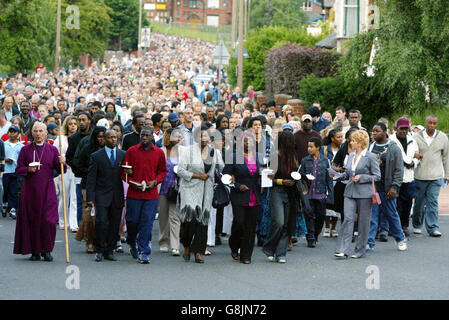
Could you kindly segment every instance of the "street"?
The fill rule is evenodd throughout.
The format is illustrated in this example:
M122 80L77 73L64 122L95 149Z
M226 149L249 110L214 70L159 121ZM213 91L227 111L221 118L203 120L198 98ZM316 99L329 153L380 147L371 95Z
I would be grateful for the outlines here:
M65 264L64 243L64 231L57 231L53 262L28 262L29 256L12 255L15 221L8 218L0 218L0 299L115 299L119 300L136 299L165 300L226 300L230 299L245 300L271 299L276 300L305 299L359 299L366 300L387 299L447 299L449 295L449 247L446 242L449 232L449 216L440 216L441 238L430 238L427 234L411 236L407 251L399 252L392 238L386 243L377 243L375 253L367 253L366 259L338 261L332 256L336 239L320 239L316 249L307 248L304 238L287 254L287 263L283 265L267 261L259 247L255 247L251 266L232 261L226 239L223 245L211 248L213 255L205 257L206 264L185 263L181 257L173 257L167 253L159 253L157 244L158 224L156 220L153 235L153 252L150 265L141 265L131 258L126 244L124 254L116 254L118 262L104 261L99 263L94 261L94 255L86 255L84 243L74 241L74 234L69 234L70 244L70 264ZM67 279L73 274L73 267L66 270L69 265L79 267L79 289L67 289L72 287ZM378 280L372 281L373 270L378 270Z

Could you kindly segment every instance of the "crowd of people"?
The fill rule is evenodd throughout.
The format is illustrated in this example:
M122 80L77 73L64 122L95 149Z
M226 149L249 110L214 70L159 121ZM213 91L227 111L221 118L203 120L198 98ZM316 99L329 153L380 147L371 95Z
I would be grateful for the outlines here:
M212 65L213 44L181 37L153 34L153 47L140 58L134 56L114 57L107 63L82 70L73 67L53 73L42 68L28 75L20 74L0 80L0 152L2 183L0 198L3 202L2 215L16 220L14 254L31 255L31 260L51 261L57 229L67 228L75 234L76 240L85 242L87 253L95 254L95 261L117 260L116 254L124 254L123 243L128 243L132 258L145 265L151 261L153 224L159 222L158 249L190 261L192 254L196 263L204 263L207 255L228 236L231 258L250 265L255 245L260 248L270 262L287 263L287 254L304 237L308 248L319 248L319 237L336 238L335 258L360 258L375 250L376 241L388 242L390 234L400 251L407 250L407 240L411 233L420 234L424 225L430 237L440 237L438 218L438 198L441 187L449 181L449 148L447 135L436 129L439 120L433 114L427 117L425 127L413 124L406 114L390 126L387 120L382 118L369 130L362 126L362 113L355 108L337 107L334 118L316 102L299 117L291 105L278 105L272 100L259 104L255 99L252 86L243 92L226 84L226 73ZM210 74L210 83L194 83L197 74ZM219 72L223 81L217 83L214 75ZM63 211L69 216L64 227ZM413 230L408 230L411 218ZM338 219L342 225L337 232Z

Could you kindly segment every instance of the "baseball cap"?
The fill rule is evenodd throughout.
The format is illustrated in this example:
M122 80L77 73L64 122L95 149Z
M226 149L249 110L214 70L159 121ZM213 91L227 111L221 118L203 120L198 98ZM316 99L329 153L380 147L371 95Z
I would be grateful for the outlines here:
M47 126L47 131L52 130L58 129L58 126L54 123L49 123Z
M175 122L180 120L177 114L173 112L174 113L170 113L168 117L169 122Z
M307 120L312 121L312 116L309 114L304 114L301 119L303 121Z
M406 118L400 118L396 123L396 128L400 128L405 127L409 128L410 126L410 121Z
M99 120L96 125L97 127L101 127L100 126L105 128L108 129L110 128L109 121L105 118L103 118Z
M14 130L12 131L20 132L20 129L16 126L15 125L11 125L8 130L9 131Z
M282 130L291 130L293 133L294 129L293 126L289 124L286 124L282 125Z

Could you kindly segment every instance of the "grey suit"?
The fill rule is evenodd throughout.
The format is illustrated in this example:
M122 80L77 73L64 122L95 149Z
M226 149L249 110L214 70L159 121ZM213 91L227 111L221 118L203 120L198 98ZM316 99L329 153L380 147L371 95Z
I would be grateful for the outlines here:
M356 167L355 174L352 170L352 162L356 153L352 153L348 158L345 174L339 180L349 180L344 193L344 222L341 227L339 238L337 240L336 253L344 253L349 256L349 252L352 238L354 223L354 219L356 212L359 214L358 225L358 237L354 253L358 257L364 256L369 233L372 207L372 197L373 193L372 182L372 176L376 182L381 179L381 172L375 155L368 151L365 155L361 155L359 162ZM356 183L352 182L352 177L360 175L360 180Z

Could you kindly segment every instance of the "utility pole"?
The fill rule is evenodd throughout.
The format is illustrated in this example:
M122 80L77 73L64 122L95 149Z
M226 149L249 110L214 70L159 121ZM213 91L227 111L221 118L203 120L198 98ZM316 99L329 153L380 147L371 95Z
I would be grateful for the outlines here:
M270 26L271 22L271 0L268 0L268 26Z
M139 18L138 41L138 58L142 57L141 56L141 34L142 16L142 0L139 0Z
M246 1L244 0L240 0L239 7L239 36L238 57L238 85L243 91L243 45L244 19L244 5L243 1Z
M55 63L55 73L57 73L59 68L60 54L60 45L61 25L61 0L58 0L57 11L57 25L56 44Z
M251 0L246 0L248 1L247 10L247 32L249 32L250 26L250 14Z
M238 21L237 12L238 0L233 0L232 3L232 44L232 48L235 49L236 40L237 36L236 37L237 29L237 19Z
M246 37L248 30L248 21L246 17L247 17L248 7L248 0L244 0L244 14L245 18L244 29L244 34Z

